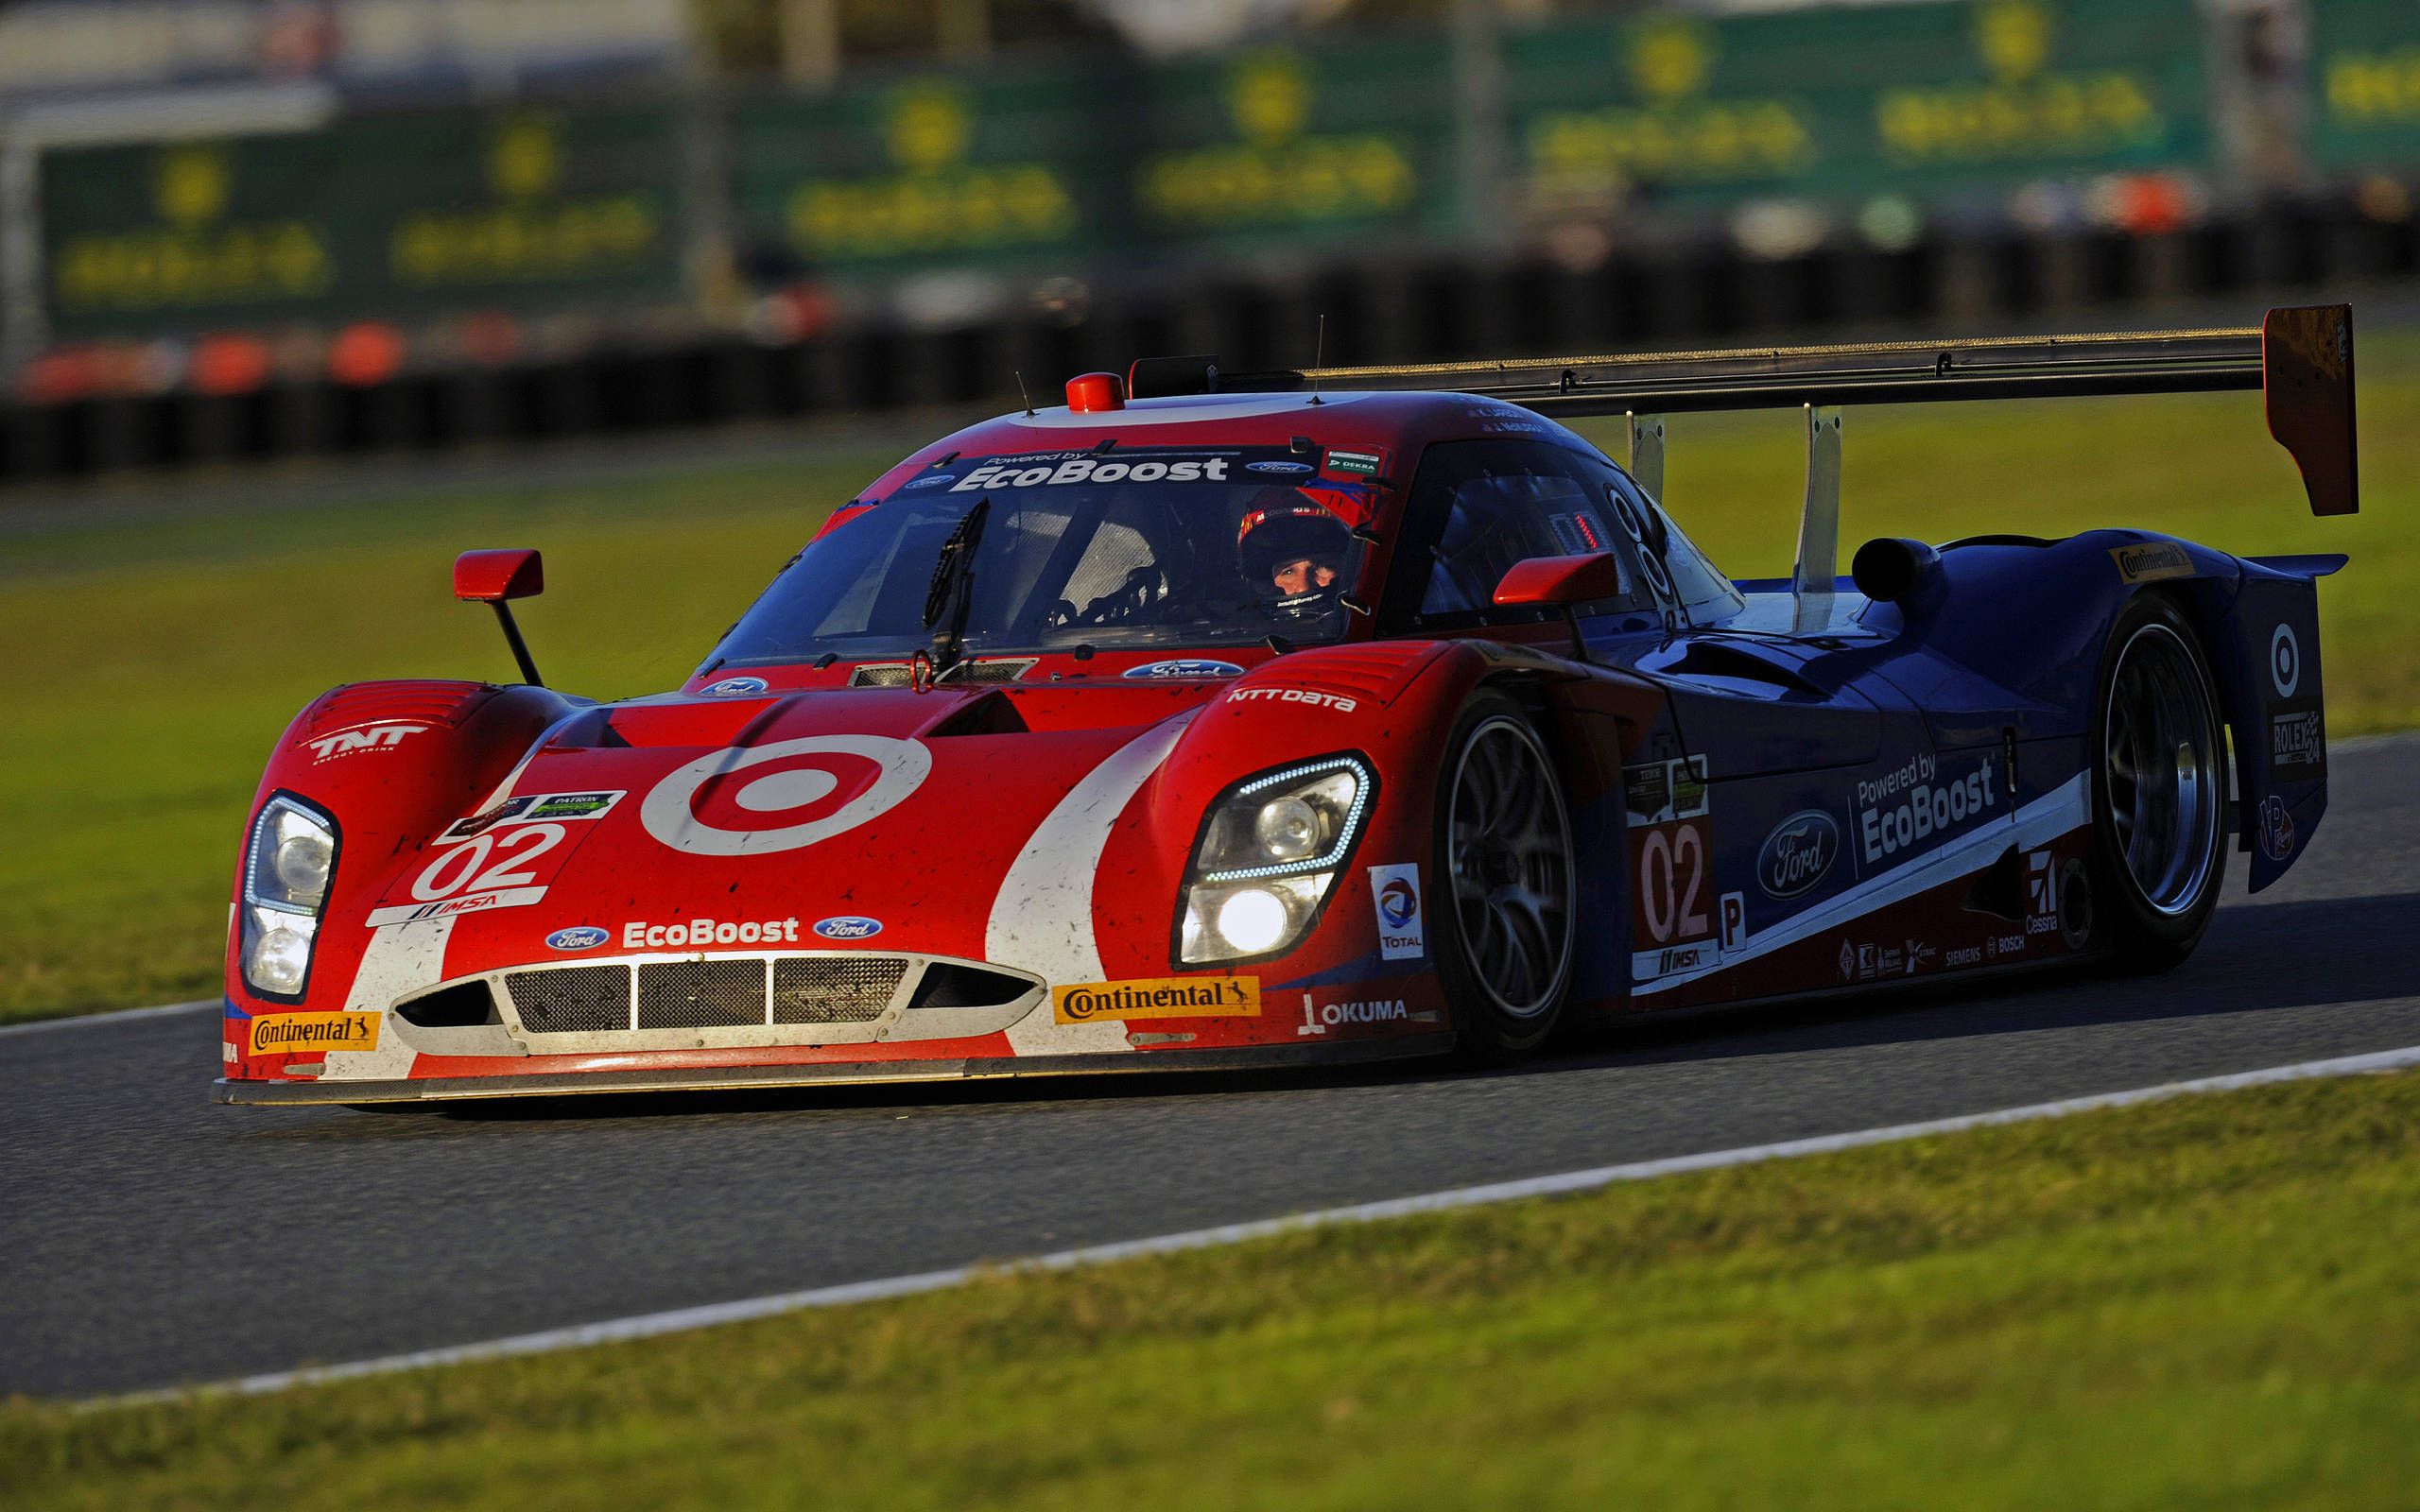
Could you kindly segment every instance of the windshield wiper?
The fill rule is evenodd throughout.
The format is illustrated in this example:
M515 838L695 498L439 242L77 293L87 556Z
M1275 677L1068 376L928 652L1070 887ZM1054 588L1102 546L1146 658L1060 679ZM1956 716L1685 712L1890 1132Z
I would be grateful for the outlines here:
M929 584L923 613L923 627L932 632L933 677L938 679L961 659L960 644L970 609L974 578L973 566L988 513L989 496L978 499L944 541Z

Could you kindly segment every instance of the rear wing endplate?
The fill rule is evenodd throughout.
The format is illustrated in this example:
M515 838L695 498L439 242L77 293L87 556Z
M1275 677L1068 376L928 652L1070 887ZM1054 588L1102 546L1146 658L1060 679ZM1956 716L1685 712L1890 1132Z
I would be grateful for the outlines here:
M1640 480L1660 494L1662 415L1677 412L2260 389L2272 436L2294 456L2314 515L2358 512L2351 309L2340 304L2271 309L2259 327L1920 342L1908 341L1620 354L1225 374L1207 357L1145 359L1134 366L1129 385L1133 396L1251 389L1443 390L1489 396L1558 418L1627 414L1633 417L1634 458L1656 476Z

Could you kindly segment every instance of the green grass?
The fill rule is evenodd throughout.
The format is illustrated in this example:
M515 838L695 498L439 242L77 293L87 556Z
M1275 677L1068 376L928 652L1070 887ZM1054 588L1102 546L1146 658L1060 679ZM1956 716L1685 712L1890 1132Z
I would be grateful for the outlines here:
M535 544L546 550L551 592L521 614L544 671L557 684L604 697L672 686L835 503L892 458L852 454L811 468L717 467L703 447L695 477L344 504L314 511L232 508L132 531L77 527L0 541L0 1022L215 993L227 882L245 809L272 740L300 705L332 683L384 676L507 676L511 666L486 611L450 600L450 558L468 545ZM2346 550L2355 563L2321 590L2333 732L2342 735L2420 723L2420 340L2371 340L2362 355L2365 511L2358 520L2314 521L2305 512L2290 459L2266 438L2252 395L1856 411L1847 420L1844 539L1900 532L1937 540L1996 528L2056 534L2110 523L2161 527L2238 551ZM1789 570L1801 477L1800 438L1789 416L1676 417L1668 493L1684 524L1735 575L1776 575Z
M80 1413L29 1402L0 1407L0 1479L12 1508L150 1505L561 1507L1478 1507L2105 1508L2409 1506L2420 1472L2420 1077L2404 1074L2204 1097L1419 1220L1324 1230L1065 1276L1006 1275L957 1291L598 1349L313 1388L275 1397Z

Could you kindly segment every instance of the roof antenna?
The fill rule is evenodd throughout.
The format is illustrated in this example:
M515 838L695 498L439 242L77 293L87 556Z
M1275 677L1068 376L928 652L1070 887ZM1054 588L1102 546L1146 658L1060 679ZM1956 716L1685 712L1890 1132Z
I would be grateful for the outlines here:
M1012 369L1012 374L1019 389L1021 402L1024 405L1024 413L1027 418L1035 418L1036 414L1022 379L1021 370Z
M1312 393L1309 403L1313 407L1322 404L1319 392L1320 380L1318 373L1323 363L1324 312L1321 312L1317 319L1317 333L1315 338L1315 357L1312 380Z

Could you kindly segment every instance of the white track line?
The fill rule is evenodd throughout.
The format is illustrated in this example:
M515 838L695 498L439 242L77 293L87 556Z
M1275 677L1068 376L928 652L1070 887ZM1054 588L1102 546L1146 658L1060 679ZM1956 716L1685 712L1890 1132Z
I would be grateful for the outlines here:
M1550 1175L1059 1251L998 1264L962 1266L698 1306L352 1363L262 1374L209 1384L95 1400L90 1407L139 1404L211 1395L251 1395L379 1374L607 1344L815 1309L918 1295L960 1286L984 1276L1068 1270L1143 1257L1229 1245L1335 1224L1368 1222L1591 1190L1672 1175L1822 1154L1982 1127L2060 1117L2176 1097L2302 1080L2389 1072L2420 1066L2420 1045L1883 1127Z
M42 1031L115 1023L137 1020L192 1013L206 1009L217 1009L225 1006L221 998L41 1020L20 1023L0 1025L0 1037Z

